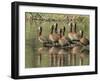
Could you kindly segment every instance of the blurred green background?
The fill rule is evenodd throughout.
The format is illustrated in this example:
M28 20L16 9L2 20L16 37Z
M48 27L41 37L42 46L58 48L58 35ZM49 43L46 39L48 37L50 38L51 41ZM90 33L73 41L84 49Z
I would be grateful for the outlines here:
M75 21L77 24L77 31L82 30L84 31L84 35L89 39L89 16L87 15L70 14L64 14L48 13L37 13L29 12L25 12L25 68L43 67L47 67L51 66L49 65L50 61L49 63L50 59L49 61L48 51L43 52L42 57L43 61L42 59L41 64L39 63L39 59L37 59L41 57L38 57L38 48L42 47L42 45L38 40L38 27L41 26L43 27L43 36L47 36L46 37L50 34L50 26L55 23L58 23L58 28L62 28L64 25L66 28L66 35L65 33L66 37L69 30L69 26L68 25L70 21L71 18L75 17ZM85 57L85 62L82 64L86 65L89 64L89 57L87 57L86 59ZM78 60L77 61L76 65L79 65ZM67 66L66 63L65 66Z

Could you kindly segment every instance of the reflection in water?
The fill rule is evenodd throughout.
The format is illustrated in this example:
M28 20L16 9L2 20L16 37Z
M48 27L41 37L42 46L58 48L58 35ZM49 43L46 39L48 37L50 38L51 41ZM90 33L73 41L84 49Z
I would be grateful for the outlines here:
M38 48L38 60L37 58L38 62L39 66L41 63L43 54L45 54L47 52L48 48L44 47L40 47L42 48Z
M49 50L49 54L50 62L50 66L57 66L57 57L58 51L59 49L55 47L51 47Z
M87 50L83 50L80 55L80 65L84 65L85 58L88 58L89 56L89 51ZM88 61L89 63L89 58Z
M48 47L42 47L38 48L38 57L37 61L38 65L37 67L51 67L66 66L70 66L83 65L88 65L89 63L89 50L85 49L84 49L80 46L73 46L75 47L65 49L61 48L53 47L46 48ZM45 65L43 66L43 62L45 62L45 57L46 58L48 58L46 61L47 61Z
M73 47L72 50L72 65L77 65L76 62L77 64L76 60L77 62L76 58L77 60L77 55L78 57L81 52L82 46L78 45L77 45Z

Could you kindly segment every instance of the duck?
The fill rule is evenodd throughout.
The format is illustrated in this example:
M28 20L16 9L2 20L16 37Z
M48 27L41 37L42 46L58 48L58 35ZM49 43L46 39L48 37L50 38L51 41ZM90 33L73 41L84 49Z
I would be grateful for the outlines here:
M68 38L70 42L70 45L72 45L76 43L77 42L73 40L75 40L74 34L75 35L74 31L72 31L73 27L73 23L72 22L69 24L70 30L68 33Z
M49 39L52 41L53 45L56 45L57 42L58 44L59 36L56 32L54 32L54 24L53 26L52 24L51 29L49 36ZM55 30L56 31L57 31L57 27Z
M83 30L80 30L81 35L80 42L81 44L85 46L89 45L89 39L86 38L83 34Z
M63 32L61 28L60 30L60 34L59 43L61 46L62 47L68 45L69 45L69 40L64 36L65 34L65 26L63 29Z
M65 33L66 29L64 25L62 33L62 39L64 39L68 41L69 42L70 42L69 38L65 36Z
M79 40L81 37L80 32L77 32L76 30L77 26L76 23L74 23L74 27L73 36L74 41L79 41Z
M70 31L68 33L68 37L70 40L74 40L72 29L73 28L73 24L72 21L69 25L70 27Z
M43 36L42 34L43 28L42 30L42 26L39 26L38 28L39 32L38 35L38 39L40 42L41 43L45 46L45 45L49 43L49 42L48 38Z
M52 33L56 36L55 37L59 38L60 36L58 32L58 25L59 24L55 23L54 33Z

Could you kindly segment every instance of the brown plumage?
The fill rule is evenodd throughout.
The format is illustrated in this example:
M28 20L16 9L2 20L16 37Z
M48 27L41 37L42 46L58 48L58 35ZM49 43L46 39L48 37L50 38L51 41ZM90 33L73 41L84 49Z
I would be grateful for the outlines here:
M73 34L73 38L75 41L79 41L81 37L80 33L78 32L77 31L77 27L75 22L74 24L74 29Z
M49 42L48 38L43 36L42 33L43 30L41 26L37 29L39 30L38 36L38 40L42 43L45 44Z
M69 44L69 40L64 36L65 34L65 27L63 28L63 32L61 28L60 30L60 33L59 44L62 46L68 45Z
M70 30L68 34L68 38L71 40L74 40L72 29L73 27L73 23L70 23L69 28L70 26Z
M59 38L59 35L58 34L54 32L54 25L52 25L51 30L49 35L49 39L54 43L58 42Z
M84 36L83 35L83 31L81 29L81 37L80 42L84 45L89 45L89 40Z
M77 45L73 47L72 50L72 54L80 54L82 49L82 46L78 45Z

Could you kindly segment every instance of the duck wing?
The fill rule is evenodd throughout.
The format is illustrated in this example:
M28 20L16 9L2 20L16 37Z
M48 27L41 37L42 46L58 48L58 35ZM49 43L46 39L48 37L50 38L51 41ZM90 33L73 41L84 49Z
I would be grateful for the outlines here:
M41 43L45 43L49 41L48 40L46 37L41 36L40 35L39 40Z

